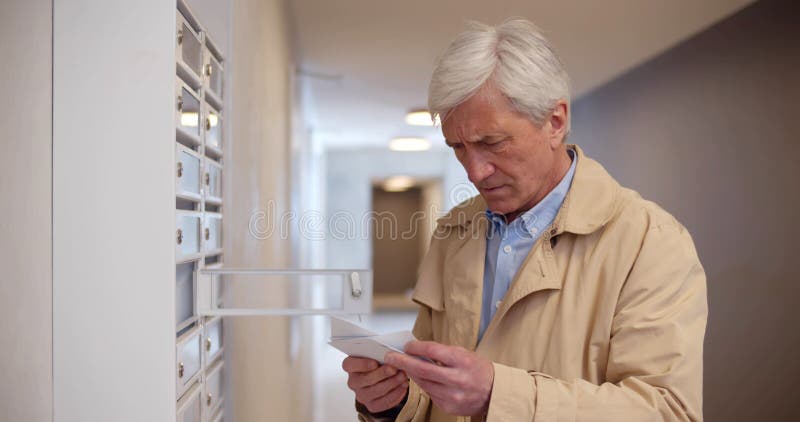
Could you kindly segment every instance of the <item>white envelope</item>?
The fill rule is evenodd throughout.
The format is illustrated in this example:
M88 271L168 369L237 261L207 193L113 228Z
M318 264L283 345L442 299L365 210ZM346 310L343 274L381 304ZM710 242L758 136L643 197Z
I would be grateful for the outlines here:
M350 356L371 358L383 364L386 352L391 351L403 353L405 344L416 339L410 331L395 332L381 335L356 324L337 317L332 317L331 328L331 340L329 344Z

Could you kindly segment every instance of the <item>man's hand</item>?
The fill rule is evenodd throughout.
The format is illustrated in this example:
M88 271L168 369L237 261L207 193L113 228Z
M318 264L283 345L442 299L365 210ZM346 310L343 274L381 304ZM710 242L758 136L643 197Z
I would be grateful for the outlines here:
M342 364L342 368L349 374L348 387L355 392L356 400L365 406L372 413L378 413L396 407L405 397L408 390L408 378L403 372L389 365L381 365L373 359L353 357L347 357Z
M481 415L487 412L494 378L494 367L490 361L461 347L448 346L433 342L412 341L407 344L405 350L407 354L431 359L435 364L394 352L388 352L385 357L386 363L403 371L423 389L437 406L449 414L463 416Z

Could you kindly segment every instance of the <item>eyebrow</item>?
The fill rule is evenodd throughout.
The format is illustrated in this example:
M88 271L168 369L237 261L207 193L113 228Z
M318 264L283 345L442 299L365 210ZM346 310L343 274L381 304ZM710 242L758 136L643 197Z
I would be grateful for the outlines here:
M479 138L477 140L473 141L468 140L467 142L474 143L483 143L491 139L495 139L500 138L504 139L508 137L508 135L499 133L488 133L490 134L483 135ZM445 138L445 142L447 146L451 147L456 144L460 144L460 141L452 142Z

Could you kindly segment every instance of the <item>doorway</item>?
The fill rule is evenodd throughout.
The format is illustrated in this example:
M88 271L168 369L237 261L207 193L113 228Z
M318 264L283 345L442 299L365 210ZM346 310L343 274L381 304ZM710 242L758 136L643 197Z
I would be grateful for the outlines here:
M411 295L416 282L418 268L428 245L432 227L440 205L441 183L437 180L420 180L410 179L406 185L400 186L391 179L372 184L372 215L370 221L372 249L373 289L374 294L373 303L376 311L417 309L411 300Z

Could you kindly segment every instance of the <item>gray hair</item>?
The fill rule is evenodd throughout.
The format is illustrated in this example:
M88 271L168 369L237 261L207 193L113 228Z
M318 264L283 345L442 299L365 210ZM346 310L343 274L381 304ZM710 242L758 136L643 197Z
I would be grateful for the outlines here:
M495 27L471 21L468 29L458 35L438 59L429 87L428 102L429 110L434 120L438 117L442 123L453 109L476 93L487 81L491 81L511 102L515 109L530 116L534 124L543 124L560 99L569 103L569 78L553 47L534 24L524 19L514 17Z

